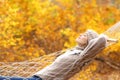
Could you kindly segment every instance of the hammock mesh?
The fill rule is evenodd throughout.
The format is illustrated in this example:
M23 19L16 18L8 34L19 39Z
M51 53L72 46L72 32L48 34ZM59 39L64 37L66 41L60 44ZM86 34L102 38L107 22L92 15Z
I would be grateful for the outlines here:
M33 59L28 61L18 62L0 62L0 75L5 76L16 76L25 77L29 77L31 76L46 66L52 63L55 59L59 53L62 54L66 51L64 50L63 50L47 55L45 55L39 58ZM117 23L103 33L104 34L105 34L112 38L120 39L120 22ZM97 77L98 77L97 74L95 75L90 72L86 73L85 72L85 71L89 69L89 71L91 71L94 69L90 67L86 69L82 71L81 70L81 74L82 74L83 71L86 76L87 74L87 77L92 78L92 80L102 80L100 79L93 79ZM79 78L81 78L85 80L82 76L82 75L80 75ZM117 78L116 80L118 80Z

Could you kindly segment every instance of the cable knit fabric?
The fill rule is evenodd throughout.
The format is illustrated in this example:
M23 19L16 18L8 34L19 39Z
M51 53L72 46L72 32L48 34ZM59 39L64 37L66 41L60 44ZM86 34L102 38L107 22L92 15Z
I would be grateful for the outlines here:
M106 38L104 36L100 36L94 39L91 39L88 44L85 48L81 47L79 47L77 46L72 49L68 50L63 54L58 57L57 58L52 64L46 67L34 74L35 76L39 76L40 77L44 80L67 80L80 71L84 65L92 60L98 53L98 52L102 51L105 47L106 43Z
M98 33L93 30L90 29L85 32L86 33L88 37L88 41L90 41L90 40L98 37L99 36Z

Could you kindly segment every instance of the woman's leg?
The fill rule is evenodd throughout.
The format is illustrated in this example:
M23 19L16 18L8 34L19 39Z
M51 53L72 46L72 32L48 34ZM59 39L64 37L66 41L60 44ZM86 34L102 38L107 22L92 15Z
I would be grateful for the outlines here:
M0 76L0 80L43 80L41 78L33 76L34 77L27 77L29 78L21 77L14 77L4 76Z

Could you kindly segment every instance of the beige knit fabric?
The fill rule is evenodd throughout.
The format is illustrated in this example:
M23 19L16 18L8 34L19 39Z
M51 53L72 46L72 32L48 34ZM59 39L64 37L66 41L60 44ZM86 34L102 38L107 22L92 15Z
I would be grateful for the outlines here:
M79 49L73 48L73 50L69 50L67 51L56 59L52 64L39 71L36 74L35 72L35 76L41 77L44 80L67 80L74 75L80 71L84 65L92 60L97 54L99 52L104 49L106 44L106 40L104 36L99 36L98 38L94 39L91 40L85 49L82 49L82 48L78 50Z
M88 37L88 41L89 41L93 39L98 37L100 35L98 33L93 30L89 29L84 33L86 33Z

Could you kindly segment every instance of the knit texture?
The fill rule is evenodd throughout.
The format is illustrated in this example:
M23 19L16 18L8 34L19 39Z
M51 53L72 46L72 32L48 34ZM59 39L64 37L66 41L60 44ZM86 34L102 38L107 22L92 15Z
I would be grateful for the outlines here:
M93 30L90 29L85 32L87 34L88 38L88 42L93 39L98 37L100 35L98 33Z
M105 48L106 40L104 36L101 36L95 39L92 39L87 46L87 47L84 48L86 49L80 48L73 48L72 50L68 50L63 54L58 57L52 64L44 68L36 73L35 74L35 75L40 77L44 80L67 80L74 75L80 71L84 65L92 60L98 53L99 52L103 50Z

